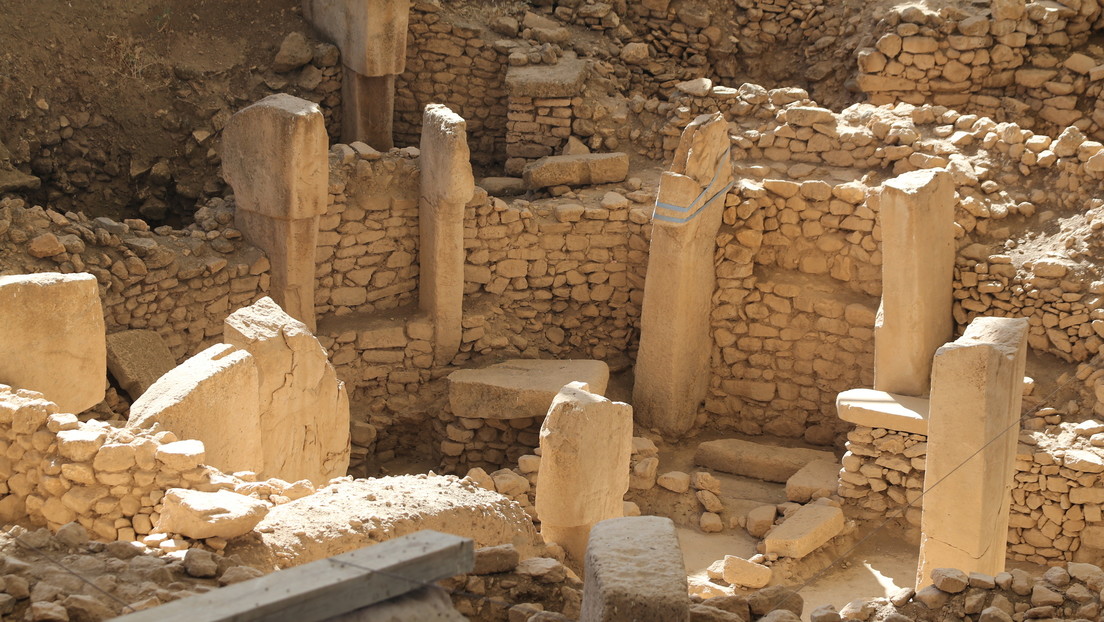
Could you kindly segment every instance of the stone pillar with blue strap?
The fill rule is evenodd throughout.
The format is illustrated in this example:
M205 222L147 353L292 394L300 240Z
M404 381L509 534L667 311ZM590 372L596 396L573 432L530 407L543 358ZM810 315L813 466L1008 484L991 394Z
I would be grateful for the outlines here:
M728 124L720 113L698 117L684 131L670 171L663 173L652 221L652 235L642 310L640 345L636 361L633 405L639 424L678 437L692 429L708 389L711 353L710 324L711 301L715 282L714 254L726 196L733 184Z

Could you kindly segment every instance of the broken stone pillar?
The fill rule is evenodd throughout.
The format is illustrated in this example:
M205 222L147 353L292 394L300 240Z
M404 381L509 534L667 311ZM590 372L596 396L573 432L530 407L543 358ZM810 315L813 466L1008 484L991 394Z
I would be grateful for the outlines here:
M260 438L259 388L257 368L250 354L226 344L217 344L195 355L160 378L132 404L127 424L129 429L155 429L172 431L178 439L200 440L206 448L206 463L228 473L239 471L261 472L264 464Z
M410 0L303 0L304 16L325 36L340 48L345 71L343 78L343 142L363 141L378 150L385 151L393 147L393 119L395 78L405 71Z
M291 482L307 479L318 485L325 485L330 479L347 474L350 455L350 425L349 402L344 383L339 381L323 347L305 325L286 314L271 298L264 297L252 305L238 310L225 319L224 342L251 353L258 371L260 438L263 466L260 471L263 478L275 477Z
M688 622L690 617L687 575L674 523L665 517L644 516L618 518L602 521L592 528L586 553L583 598L579 622Z
M906 173L884 183L880 199L883 264L883 293L875 325L875 390L907 396L923 396L928 394L934 352L951 338L953 329L952 300L953 285L955 188L951 174L939 168Z
M90 274L40 273L0 277L0 384L40 392L64 413L81 413L104 400L106 382L106 353L105 324L96 277Z
M475 188L466 135L466 121L445 106L432 103L425 108L420 146L421 154L421 169L419 215L420 238L419 251L420 274L419 281L419 307L427 313L434 326L433 346L435 363L444 366L455 356L461 343L465 253L464 248L464 210L474 194Z
M250 243L266 252L271 264L270 294L289 314L314 330L316 326L314 309L315 259L319 217L326 209L328 201L328 142L321 110L317 104L285 94L275 94L238 112L229 121L224 131L222 147L223 175L234 190L236 205L236 224Z
M541 523L541 534L547 542L560 544L575 560L583 560L591 528L600 521L623 516L623 498L628 489L633 427L631 407L588 392L582 383L574 382L563 387L553 401L542 424L540 435L541 466L536 488L536 511Z
M1020 418L1026 355L1027 318L983 318L974 319L961 338L940 348L934 357L923 503L921 552L916 585L930 583L930 572L936 568L951 568L994 575L1004 570L1012 484Z
M633 406L642 425L675 435L684 434L694 425L699 407L708 389L711 351L710 316L715 277L714 260L717 233L721 223L725 196L730 188L732 176L727 123L720 113L698 117L684 131L670 171L663 174L653 218L653 229L642 310L640 344L636 362Z

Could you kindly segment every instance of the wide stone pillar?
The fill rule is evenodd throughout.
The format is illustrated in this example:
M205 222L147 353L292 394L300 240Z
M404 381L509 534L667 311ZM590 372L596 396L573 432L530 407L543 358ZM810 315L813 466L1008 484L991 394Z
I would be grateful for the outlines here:
M938 348L952 338L953 328L952 301L953 288L955 191L952 176L946 170L935 169L910 172L885 182L880 199L883 265L882 298L875 325L875 390L907 396L923 396L928 394L933 355Z
M231 118L224 131L222 147L223 175L234 190L236 202L236 223L248 242L265 251L271 263L271 296L290 315L314 330L316 326L314 309L315 259L319 216L326 210L328 199L328 142L322 113L317 104L285 94L276 94L238 112Z
M410 0L303 0L304 16L326 37L340 48L345 71L343 93L344 119L343 142L362 141L383 152L393 147L394 78L405 71Z
M466 121L445 106L433 103L425 108L420 146L421 177L419 212L420 244L419 308L428 314L434 326L434 360L437 365L446 365L457 353L461 344L465 253L464 248L464 213L466 205L473 197L475 188L466 136Z
M652 236L642 310L640 344L636 362L633 407L641 424L674 435L684 434L694 425L699 407L708 389L711 352L710 327L711 299L715 283L714 253L726 195L732 180L727 122L718 114L698 116L684 131L670 171L663 174L652 220Z
M930 405L922 520L922 536L917 586L929 583L931 570L943 567L994 575L1004 570L1011 494L1022 401L1022 386L1025 368L1028 321L1022 318L978 318L971 323L961 338L938 349L934 359Z
M628 489L633 427L632 408L626 404L614 402L586 390L586 384L573 382L562 388L554 399L541 427L540 444L542 457L535 502L537 515L541 522L541 534L546 542L560 544L576 560L583 561L591 528L600 521L623 516L623 498Z

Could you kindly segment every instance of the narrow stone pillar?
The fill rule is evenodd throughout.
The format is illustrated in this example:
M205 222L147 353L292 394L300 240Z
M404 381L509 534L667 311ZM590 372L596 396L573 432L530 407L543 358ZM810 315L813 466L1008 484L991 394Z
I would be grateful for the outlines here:
M663 174L652 220L652 236L642 311L640 344L636 362L633 407L642 425L673 435L685 434L694 425L699 407L708 389L711 352L710 333L710 315L715 278L714 253L726 195L731 185L732 175L729 151L728 124L720 113L698 117L684 131L670 171Z
M583 561L591 528L600 521L623 516L623 498L628 489L633 427L632 408L587 391L585 383L573 382L562 388L553 401L542 424L540 435L541 459L540 475L536 488L536 510L541 523L541 534L547 543L558 543L576 560Z
M1023 318L978 318L971 323L961 338L938 349L933 365L922 520L922 540L916 586L929 583L931 570L944 567L994 575L1004 570L1012 484L1021 410L1028 321Z
M419 217L420 238L419 251L420 274L419 281L419 307L428 314L434 325L434 360L437 365L447 364L457 353L461 344L465 254L464 247L464 211L475 190L464 119L443 105L431 104L425 108L420 146L421 162Z
M271 263L271 296L288 314L304 323L313 331L316 327L314 310L315 258L319 216L325 211L328 200L328 142L322 113L317 104L285 94L275 94L236 113L224 129L222 148L223 175L234 190L237 208L235 219L246 240L265 251Z
M340 48L345 69L343 88L344 123L342 133L344 142L362 141L383 152L392 148L395 77L405 72L410 0L303 0L304 16L325 36Z
M579 622L688 622L690 617L687 575L674 523L669 518L650 516L611 519L600 522L592 528L586 553L583 598Z
M953 328L952 304L954 255L954 222L955 192L952 176L945 170L934 169L910 172L884 183L880 199L883 265L882 298L875 325L875 390L901 395L923 396L929 393L933 355L938 348L951 339Z

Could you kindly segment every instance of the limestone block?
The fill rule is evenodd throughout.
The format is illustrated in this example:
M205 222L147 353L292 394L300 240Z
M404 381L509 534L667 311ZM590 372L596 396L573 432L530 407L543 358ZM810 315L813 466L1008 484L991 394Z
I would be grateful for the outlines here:
M837 413L840 419L862 426L872 427L926 435L928 428L927 422L929 407L929 400L925 398L905 396L869 389L852 389L839 393L836 400Z
M107 368L109 372L133 400L137 400L155 381L174 367L176 362L161 336L156 332L149 330L130 330L109 334L106 339L107 357Z
M405 69L410 0L303 0L303 16L342 51L342 64L364 76L402 75Z
M832 460L816 460L807 464L786 481L786 495L788 500L800 503L806 503L819 493L826 495L835 493L838 483L840 465L838 461Z
M508 419L544 417L560 389L573 382L583 382L589 392L600 395L605 392L609 376L609 368L604 362L595 360L518 360L510 360L481 369L456 371L449 375L449 400L454 416L475 419Z
M260 440L264 467L259 471L264 478L276 477L290 482L307 479L317 484L324 484L333 478L345 475L348 469L350 450L350 426L349 401L344 383L339 380L325 350L305 325L287 314L270 298L264 297L252 305L240 309L226 318L224 328L225 343L249 352L257 368L259 392Z
M457 353L461 343L464 288L464 211L475 190L464 119L443 105L432 104L425 108L421 139L421 167L419 211L420 245L419 307L429 315L434 327L434 360L439 365L447 364Z
M49 400L57 404L61 412L80 413L103 401L105 395L106 373L105 323L96 278L90 274L40 273L0 277L0 383L40 392Z
M777 482L785 482L809 463L816 461L836 461L834 454L827 451L773 446L735 439L721 439L700 444L695 454L695 464L723 472Z
M183 489L168 489L162 500L163 506L157 526L161 532L182 535L189 538L200 539L215 537L230 539L249 533L268 514L268 505L257 499L224 490L205 492Z
M530 190L561 185L576 186L623 182L628 175L629 163L627 153L599 153L592 154L549 156L528 164L523 171L523 177Z
M770 582L772 575L772 568L747 560L737 556L727 555L723 558L722 577L726 582L733 585L755 589L763 588Z
M593 525L603 520L622 517L624 495L628 491L633 421L631 407L586 391L584 383L574 382L562 388L553 400L542 425L540 434L541 462L540 476L537 482L535 506L545 540L561 544L577 561L583 559L590 530Z
M882 190L880 208L883 244L883 294L875 325L875 389L908 396L928 395L931 374L932 356L941 345L951 338L953 326L952 310L953 272L955 255L954 228L955 190L952 175L945 170L931 169L910 172L885 182Z
M765 552L800 559L826 543L840 533L844 526L844 517L841 509L830 505L808 504L793 513L764 538Z
M934 359L925 473L921 549L917 580L922 585L934 568L951 568L994 575L1004 570L1011 491L1015 466L1026 356L1028 319L983 317L974 320L959 339L938 349Z
M271 218L283 220L308 219L325 213L328 200L328 140L321 110L317 104L282 93L269 96L233 115L224 130L221 153L223 175L234 190L237 209L259 213Z
M509 66L506 75L506 85L508 93L513 96L531 98L564 98L577 97L588 75L588 62L577 58L573 52L569 52L554 65Z
M133 429L160 429L172 431L178 438L200 440L206 448L207 463L226 472L247 471L261 471L264 466L261 438L258 373L253 355L225 344L219 344L202 351L160 378L131 407L127 427Z
M580 622L688 622L690 618L687 576L674 524L667 518L649 516L617 518L600 522L592 529L586 555L584 586Z

